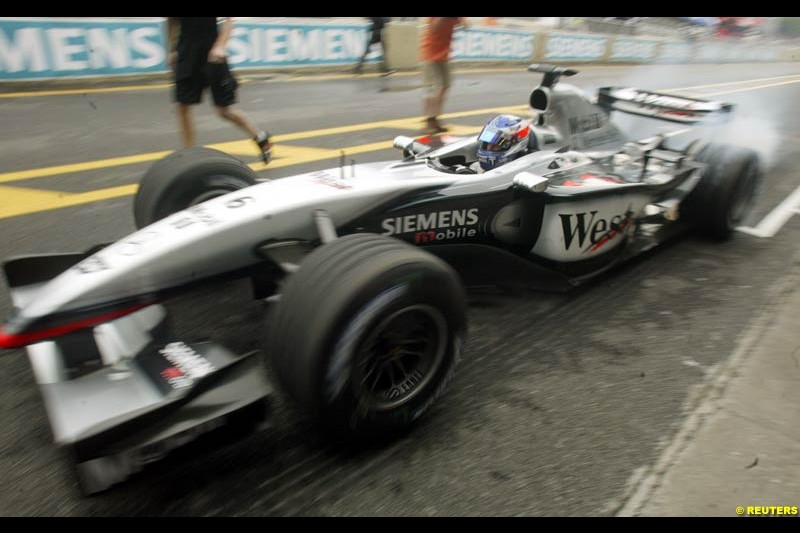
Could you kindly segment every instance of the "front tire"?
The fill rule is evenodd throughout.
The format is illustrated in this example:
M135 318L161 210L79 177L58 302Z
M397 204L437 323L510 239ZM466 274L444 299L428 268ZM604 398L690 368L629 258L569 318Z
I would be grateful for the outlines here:
M256 175L246 164L223 152L203 147L193 147L177 151L155 163L147 172L140 182L134 201L134 218L138 230L172 214L215 197L256 184Z
M463 289L454 271L438 258L398 240L377 235L356 234L338 239L317 249L306 257L299 270L290 277L271 320L268 349L279 380L289 395L326 427L345 437L361 439L390 436L406 429L429 410L452 376L466 329L466 301Z

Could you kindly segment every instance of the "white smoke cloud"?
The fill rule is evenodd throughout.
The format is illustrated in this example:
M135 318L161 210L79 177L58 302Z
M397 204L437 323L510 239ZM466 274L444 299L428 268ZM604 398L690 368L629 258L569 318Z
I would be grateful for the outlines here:
M722 126L718 130L713 132L713 138L714 142L730 144L751 148L759 154L765 167L768 168L774 165L777 159L777 153L781 143L781 136L776 123L765 116L760 116L751 109L743 110L739 114L734 114L734 118L728 123Z
M675 147L683 147L691 140L697 138L755 149L767 169L777 163L778 153L782 140L781 123L791 119L787 116L785 110L797 107L793 102L781 101L791 97L791 93L784 89L749 90L747 85L718 85L696 88L692 87L737 81L748 78L759 78L740 65L677 64L673 65L643 65L621 69L596 72L601 81L592 80L595 76L587 69L588 79L580 85L587 93L595 94L598 87L604 85L627 86L656 91L679 89L675 94L734 103L735 107L731 118L725 123L712 126L690 126L693 132L676 137L669 144ZM637 139L686 128L688 126L632 116L614 111L611 118L630 138ZM743 76L720 76L724 69L732 69ZM610 74L620 74L610 83L604 83ZM736 92L725 92L731 89Z

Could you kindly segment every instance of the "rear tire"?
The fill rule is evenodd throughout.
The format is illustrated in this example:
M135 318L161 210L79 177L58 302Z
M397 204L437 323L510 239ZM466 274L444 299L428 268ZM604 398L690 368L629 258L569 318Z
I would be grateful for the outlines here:
M694 159L707 165L698 184L685 201L684 210L698 232L703 235L718 240L723 240L729 238L734 229L740 224L753 206L762 181L762 172L759 157L754 150L728 145L711 143L702 148Z
M147 172L140 182L134 201L134 218L138 230L174 213L215 197L256 184L256 175L246 164L231 156L219 151L203 147L193 147L177 151L155 163Z
M395 239L377 235L357 234L340 238L315 250L304 259L299 270L290 277L271 320L266 351L271 354L274 369L284 390L326 428L341 436L363 440L390 436L407 429L431 408L452 376L466 330L466 301L464 291L454 271L445 263L428 253Z

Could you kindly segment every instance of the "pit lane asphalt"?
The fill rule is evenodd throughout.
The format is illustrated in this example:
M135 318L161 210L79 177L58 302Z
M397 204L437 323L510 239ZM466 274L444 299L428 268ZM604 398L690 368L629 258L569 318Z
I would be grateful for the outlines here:
M378 449L348 450L321 442L302 415L279 396L273 427L221 448L202 447L173 455L106 493L86 499L79 494L67 453L53 447L45 414L24 353L18 350L0 356L0 444L0 515L612 515L626 502L636 471L653 463L683 423L695 391L736 349L742 332L772 308L771 289L781 281L800 246L800 217L795 216L770 240L741 234L721 245L686 236L569 294L477 292L471 296L469 341L451 390L419 427L402 440ZM165 90L0 100L0 172L177 148L177 133ZM241 87L242 106L258 123L281 133L420 115L421 92L417 76L298 82L254 81ZM0 220L0 255L80 250L121 237L133 230L129 196L116 199ZM752 130L762 140L777 133L764 193L750 223L754 225L798 185L800 83L715 96L739 104L739 111L770 131ZM588 90L610 84L666 89L799 74L800 64L749 65L590 68L568 81ZM247 288L237 285L215 295L213 304L191 303L178 325L189 334L209 335L240 350L259 346L263 308L245 298ZM450 112L524 103L538 76L526 73L457 74L445 109ZM69 191L133 183L148 165L141 164L12 184ZM239 139L237 132L217 119L207 105L197 109L199 140L206 144ZM408 131L376 130L310 141L308 145L333 147L380 141ZM263 171L265 177L276 178L335 165L332 160ZM357 155L357 161L391 160L396 154L389 150ZM448 122L477 126L490 117L476 116ZM0 311L6 317L11 309L3 282ZM705 92L743 89L755 83L706 88Z

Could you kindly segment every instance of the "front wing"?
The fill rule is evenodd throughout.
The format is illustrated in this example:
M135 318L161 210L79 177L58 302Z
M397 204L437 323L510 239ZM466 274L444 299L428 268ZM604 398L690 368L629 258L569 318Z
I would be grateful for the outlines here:
M47 411L55 443L72 449L82 490L88 494L104 490L201 435L235 422L253 428L268 417L272 392L256 352L240 356L213 342L187 342L171 337L166 324L166 311L161 305L153 305L102 325L27 346L26 350ZM4 265L13 303L19 307L37 295L46 281L84 258L85 254L32 255L14 259Z

